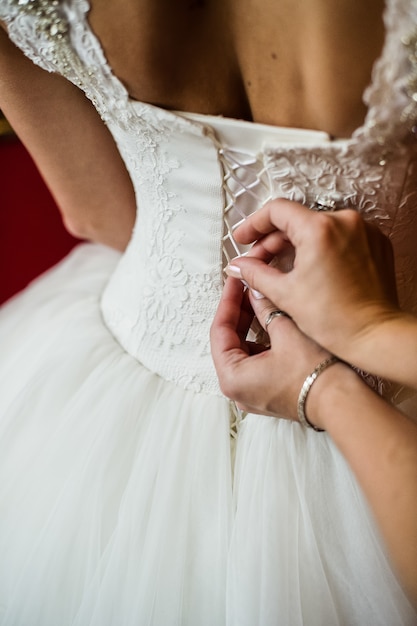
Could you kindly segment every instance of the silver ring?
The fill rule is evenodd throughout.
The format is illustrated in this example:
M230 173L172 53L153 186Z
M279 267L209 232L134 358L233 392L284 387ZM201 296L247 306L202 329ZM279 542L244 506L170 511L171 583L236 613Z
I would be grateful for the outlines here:
M290 317L286 312L277 309L269 313L265 321L265 330L272 321L275 317L281 317L279 316L290 318Z
M328 198L317 198L317 200L312 204L311 209L318 212L321 211L332 212L336 210L337 209L337 205L335 200Z

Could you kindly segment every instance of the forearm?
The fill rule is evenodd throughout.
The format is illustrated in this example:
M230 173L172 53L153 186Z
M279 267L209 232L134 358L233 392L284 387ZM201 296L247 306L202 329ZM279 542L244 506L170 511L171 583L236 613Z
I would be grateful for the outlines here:
M383 378L417 389L417 317L398 311L387 311L386 315L381 315L378 324L370 324L369 328L351 342L346 342L344 353L337 355L364 370L371 372Z
M355 474L372 508L400 578L413 601L417 604L417 426L367 387L347 366L339 364L328 369L316 382L307 403L307 412L311 421L328 432Z
M49 74L33 64L10 42L5 32L0 29L0 105L19 136L27 147L56 200L66 226L73 234L121 249L127 245L135 219L135 197L130 179L113 139L92 105L80 90L61 77Z

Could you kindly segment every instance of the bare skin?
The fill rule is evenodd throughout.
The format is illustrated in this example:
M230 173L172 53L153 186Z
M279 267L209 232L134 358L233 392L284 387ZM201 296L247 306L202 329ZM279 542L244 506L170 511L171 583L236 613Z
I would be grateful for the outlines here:
M75 235L97 241L121 250L127 245L134 222L136 205L131 182L113 139L93 107L80 90L61 77L52 75L33 65L8 39L6 34L0 28L0 106L31 154L55 198L67 229Z
M312 0L300 3L290 0L254 2L250 0L184 0L175 4L162 0L113 1L93 0L89 19L93 30L100 40L113 71L122 81L133 98L171 109L223 115L277 125L319 129L338 137L348 136L362 123L366 112L362 99L363 90L370 81L372 67L382 48L384 36L382 20L383 0ZM128 175L110 135L81 92L61 78L46 73L34 66L9 42L6 34L0 31L0 105L33 156L58 203L67 227L76 234L121 249L127 245L135 217L135 199Z
M362 100L363 91L370 80L372 65L380 53L384 35L381 17L384 2L373 0L363 3L350 0L338 0L337 4L328 0L310 0L301 4L290 0L264 0L261 5L250 0L217 0L198 3L184 0L179 3L139 1L133 4L128 0L110 5L99 0L93 3L90 24L99 37L114 72L122 79L132 97L168 108L231 116L270 124L320 129L336 136L347 136L363 121L365 110Z

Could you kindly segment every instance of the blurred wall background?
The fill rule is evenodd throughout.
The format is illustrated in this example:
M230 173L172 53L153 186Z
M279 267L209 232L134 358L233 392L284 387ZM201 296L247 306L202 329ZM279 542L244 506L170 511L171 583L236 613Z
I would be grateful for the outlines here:
M65 231L56 205L25 148L12 132L0 110L0 302L4 301L23 288L34 278L60 260L78 242Z

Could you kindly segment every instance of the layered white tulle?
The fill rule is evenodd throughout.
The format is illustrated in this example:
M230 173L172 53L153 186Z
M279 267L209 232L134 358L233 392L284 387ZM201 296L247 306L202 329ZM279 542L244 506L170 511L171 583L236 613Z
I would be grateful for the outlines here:
M5 309L2 318L3 344L13 343L18 332L21 353L7 359L2 370L2 418L0 422L0 607L1 623L32 626L66 624L136 624L222 623L227 551L231 519L229 422L228 407L219 397L208 398L185 392L146 370L121 349L101 322L98 304L99 289L118 256L102 248L85 245L66 262ZM34 313L27 323L28 306Z
M100 319L99 295L119 255L100 246L82 245L63 262L2 310L0 326L1 339L0 500L0 623L4 626L209 626L293 626L414 624L415 617L393 576L364 500L344 463L327 438L283 420L249 415L242 423L238 438L234 489L229 427L230 407L225 399L182 389L152 373L123 351Z

